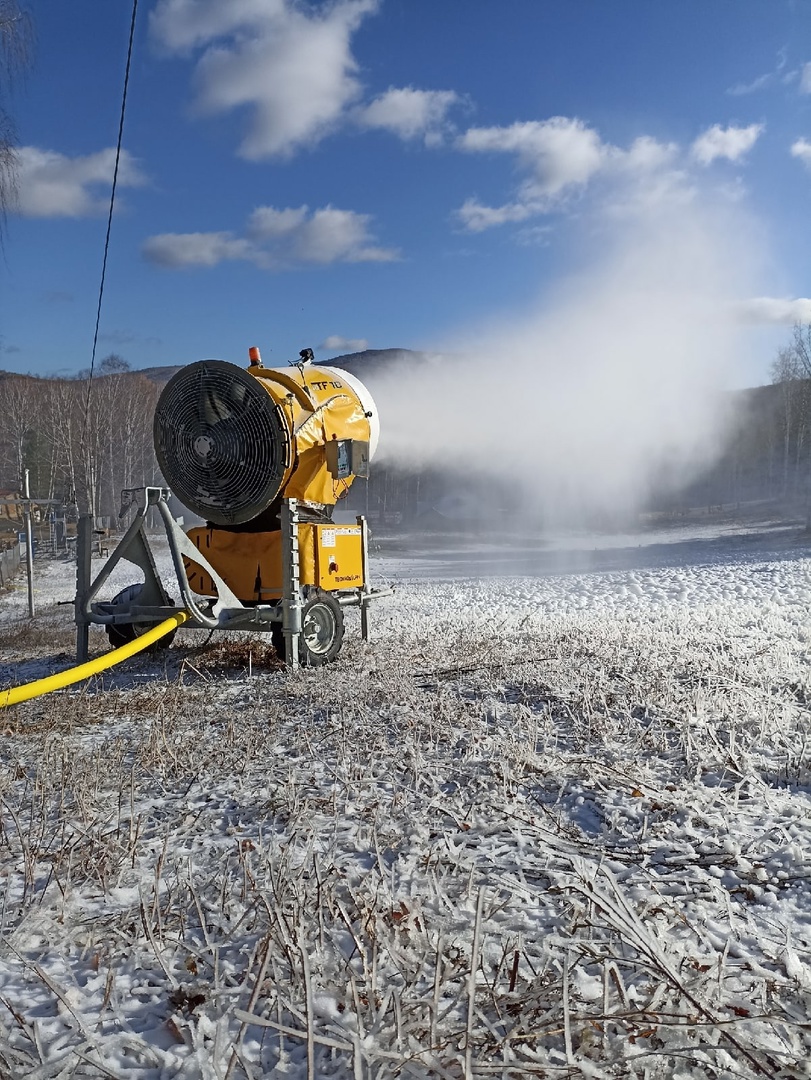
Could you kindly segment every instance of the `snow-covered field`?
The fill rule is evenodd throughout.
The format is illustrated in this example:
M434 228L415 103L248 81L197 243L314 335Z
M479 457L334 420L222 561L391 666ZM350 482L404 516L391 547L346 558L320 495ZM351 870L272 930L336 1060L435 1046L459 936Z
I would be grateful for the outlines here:
M811 544L791 529L747 533L687 532L519 548L438 540L417 551L413 541L382 545L373 563L377 583L393 582L397 592L373 611L373 640L364 646L352 617L341 657L328 669L286 676L261 638L181 633L168 654L136 659L97 682L0 712L0 876L0 1075L15 1077L557 1077L811 1077L811 671L810 666ZM71 665L73 649L70 563L37 561L36 620L25 619L25 585L0 597L0 687Z

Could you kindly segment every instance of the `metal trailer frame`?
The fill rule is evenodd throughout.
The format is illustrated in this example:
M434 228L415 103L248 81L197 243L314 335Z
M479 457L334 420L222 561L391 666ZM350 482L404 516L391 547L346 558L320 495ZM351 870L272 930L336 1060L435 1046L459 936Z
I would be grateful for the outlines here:
M173 516L168 506L169 488L145 487L131 491L131 504L137 508L134 519L95 579L91 579L92 520L88 515L80 518L77 537L77 589L74 607L77 630L77 662L82 663L88 660L89 628L90 624L158 623L180 612L189 613L188 627L201 629L244 630L269 633L274 625L282 624L285 646L285 664L289 670L298 669L303 600L299 576L298 509L296 499L283 500L281 513L283 574L282 598L279 602L245 606L191 541ZM357 522L361 529L363 586L334 594L341 606L360 606L362 639L369 639L368 609L373 600L392 593L391 588L373 589L369 586L368 527L365 517L358 515ZM151 508L156 508L167 537L180 599L179 603L173 602L160 579L145 528L146 516ZM144 582L137 603L114 604L96 599L117 564L124 559L143 570ZM217 599L201 597L191 590L183 561L184 555L203 568L217 586Z

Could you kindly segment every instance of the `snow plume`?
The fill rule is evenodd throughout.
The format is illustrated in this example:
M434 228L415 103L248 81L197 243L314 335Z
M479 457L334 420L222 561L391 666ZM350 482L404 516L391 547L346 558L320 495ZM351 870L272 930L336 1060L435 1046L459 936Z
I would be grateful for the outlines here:
M486 477L499 491L518 482L524 504L552 515L632 509L665 477L678 487L715 459L723 443L724 425L720 403L742 357L744 327L732 302L752 293L756 270L757 231L739 204L714 204L690 188L663 206L639 199L633 212L618 202L598 226L589 226L581 270L545 297L536 309L496 325L471 327L447 343L444 354L416 370L383 373L372 385L382 420L380 460L401 465L461 469L475 485Z

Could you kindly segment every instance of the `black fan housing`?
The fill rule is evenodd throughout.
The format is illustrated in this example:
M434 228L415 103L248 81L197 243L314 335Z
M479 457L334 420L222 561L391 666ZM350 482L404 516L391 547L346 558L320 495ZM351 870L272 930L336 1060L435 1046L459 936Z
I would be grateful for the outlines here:
M290 434L281 409L257 379L243 369L223 361L211 359L189 364L171 378L162 392L156 408L153 431L156 455L166 482L184 506L206 520L222 526L237 525L250 521L270 506L282 487L291 459Z

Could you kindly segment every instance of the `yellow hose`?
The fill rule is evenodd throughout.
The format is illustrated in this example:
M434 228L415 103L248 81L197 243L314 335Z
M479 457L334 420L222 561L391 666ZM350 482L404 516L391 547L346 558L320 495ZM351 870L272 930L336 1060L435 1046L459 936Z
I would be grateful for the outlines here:
M136 637L132 641L93 660L45 678L0 692L0 708L16 704L71 685L119 663L143 650L189 619L189 614L184 611L178 613Z

